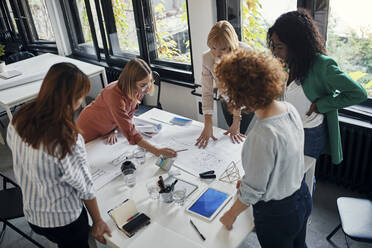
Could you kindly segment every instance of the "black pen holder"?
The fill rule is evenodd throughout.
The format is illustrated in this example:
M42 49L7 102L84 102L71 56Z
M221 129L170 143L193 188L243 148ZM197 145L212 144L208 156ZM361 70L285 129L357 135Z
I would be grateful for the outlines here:
M127 169L137 170L136 169L136 168L134 164L135 163L130 162L132 161L126 160L128 161L123 162L121 166L121 170L124 175L129 174L127 173L125 172L130 170Z

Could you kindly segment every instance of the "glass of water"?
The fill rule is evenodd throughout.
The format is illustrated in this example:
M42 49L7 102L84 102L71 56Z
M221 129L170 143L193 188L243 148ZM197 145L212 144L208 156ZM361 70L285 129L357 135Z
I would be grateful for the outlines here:
M140 165L141 163L141 165L145 163L146 151L146 150L140 147L139 147L135 149L133 153L133 156Z
M178 188L173 191L173 199L176 205L181 206L183 206L185 201L186 191L186 189L184 188Z
M128 168L122 171L123 172L124 180L125 185L131 188L135 186L136 184L136 182L135 169L132 168Z
M159 198L160 194L159 193L160 189L156 183L154 182L148 182L146 185L147 190L151 199L154 200L160 199Z

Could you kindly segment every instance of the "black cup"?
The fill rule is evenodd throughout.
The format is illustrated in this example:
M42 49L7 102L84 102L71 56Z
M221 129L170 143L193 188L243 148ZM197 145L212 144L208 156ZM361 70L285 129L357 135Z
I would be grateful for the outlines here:
M128 169L132 169L136 170L136 168L134 164L133 162L132 164L132 162L128 160L124 162L123 163L121 166L121 170L123 174L125 174L124 171Z

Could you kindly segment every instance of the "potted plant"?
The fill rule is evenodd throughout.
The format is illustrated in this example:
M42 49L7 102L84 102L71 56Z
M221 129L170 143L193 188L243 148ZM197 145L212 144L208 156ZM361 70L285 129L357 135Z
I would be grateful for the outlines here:
M0 58L4 56L5 54L5 45L0 44ZM4 61L0 59L0 73L4 72L5 70L5 61Z

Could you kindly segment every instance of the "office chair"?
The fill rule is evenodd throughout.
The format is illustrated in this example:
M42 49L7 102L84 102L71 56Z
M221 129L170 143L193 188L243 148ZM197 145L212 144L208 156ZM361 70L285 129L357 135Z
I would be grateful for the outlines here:
M10 220L24 216L23 211L22 195L20 187L17 184L7 177L0 173L0 177L2 177L3 181L3 188L0 192L0 220L3 224L2 230L0 234L0 243L2 240L6 230L6 226L8 226L20 234L28 240L38 247L43 248L43 246L9 222ZM7 184L13 185L15 187L7 188Z
M10 64L16 62L30 58L36 56L30 52L26 51L20 51L22 52L17 52L8 56L5 60L6 64Z
M328 242L341 227L345 235L345 239L347 247L349 247L347 237L357 241L363 242L372 243L372 201L367 199L356 198L346 197L341 197L337 199L337 204L341 222L327 237Z
M161 84L160 75L155 71L153 71L154 83L154 85L158 86L157 97L157 101L155 106L142 104L139 105L139 109L135 112L135 116L138 116L154 108L162 109L161 103L160 102Z

